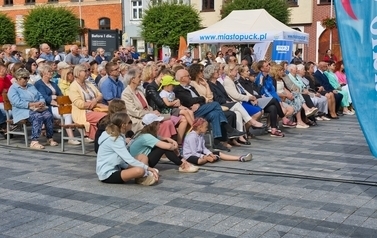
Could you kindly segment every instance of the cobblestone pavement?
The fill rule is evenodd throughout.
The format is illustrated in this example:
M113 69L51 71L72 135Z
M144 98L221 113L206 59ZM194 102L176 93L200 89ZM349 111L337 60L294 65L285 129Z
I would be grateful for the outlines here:
M123 185L107 185L98 181L95 172L95 157L90 154L85 156L32 151L27 149L4 146L4 140L0 140L0 237L100 237L202 237L206 238L219 237L332 237L377 237L377 162L370 153L355 117L345 116L329 122L319 122L319 126L308 129L287 129L285 138L273 138L267 135L262 135L252 140L252 145L234 149L232 153L244 154L250 151L254 156L254 161L247 163L221 161L214 164L203 166L197 174L183 174L178 172L176 166L163 163L156 165L162 175L161 182L154 187L146 187L130 183ZM22 138L17 137L11 141L22 145Z

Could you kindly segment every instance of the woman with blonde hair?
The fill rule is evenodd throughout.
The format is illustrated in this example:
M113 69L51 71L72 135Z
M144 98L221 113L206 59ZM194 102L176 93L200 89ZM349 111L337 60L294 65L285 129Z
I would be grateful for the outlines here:
M61 78L59 81L58 85L61 91L64 96L68 96L69 88L71 84L74 80L73 71L71 68L66 68L61 70Z
M70 99L72 102L72 117L74 122L76 123L85 125L86 137L85 141L90 143L94 142L95 134L97 130L97 122L107 114L103 112L99 112L94 110L96 108L104 108L108 107L98 103L98 102L102 102L102 95L96 87L91 83L86 80L87 76L87 68L82 65L76 65L73 72L75 79L70 86L68 94Z
M143 83L143 88L145 89L148 84L150 83L157 77L158 69L154 63L153 64L149 64L144 67L142 71L141 78L141 79Z
M32 59L32 60L36 61L39 57L39 50L36 48L31 48L28 53L27 56L28 54L28 60Z
M159 179L158 170L152 168L148 166L148 159L144 154L139 154L135 156L131 156L126 147L124 135L130 128L131 122L126 112L117 112L110 119L110 123L106 128L105 132L103 132L99 139L99 146L96 165L96 172L100 181L105 183L122 184L134 178L136 183L149 186L157 183Z

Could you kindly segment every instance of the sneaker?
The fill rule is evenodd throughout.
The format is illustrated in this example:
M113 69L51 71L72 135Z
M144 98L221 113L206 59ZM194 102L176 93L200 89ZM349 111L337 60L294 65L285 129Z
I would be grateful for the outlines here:
M157 182L155 178L152 173L148 171L148 176L140 178L136 178L135 181L138 184L144 185L146 186L150 186L156 183Z
M308 117L309 117L316 114L318 112L318 108L313 107L315 108L310 108L309 110L305 112L305 116Z
M86 143L92 143L95 141L89 138L90 137L85 137L84 140Z
M179 172L186 173L194 173L198 171L199 169L199 167L192 164L188 164L191 166L188 166L184 168L183 169L180 165L179 170Z
M246 132L242 132L235 129L233 129L233 131L229 133L226 134L228 134L228 138L231 139L237 138L241 136L246 134Z
M69 141L68 139L68 144L75 145L79 145L82 143L76 140L70 139Z
M214 150L221 150L229 152L232 151L221 143L218 144L214 144L213 147Z
M252 159L252 154L250 153L246 154L248 155L244 155L239 158L240 163L241 162L245 162L253 160Z
M325 116L320 117L325 121L330 121L331 119Z
M342 113L345 115L354 115L354 113L350 111L347 111Z

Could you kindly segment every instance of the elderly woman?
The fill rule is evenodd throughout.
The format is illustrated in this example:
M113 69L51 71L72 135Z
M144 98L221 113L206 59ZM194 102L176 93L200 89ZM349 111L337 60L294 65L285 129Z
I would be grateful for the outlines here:
M167 111L166 109L168 109L162 98L160 96L158 90L161 84L162 78L162 77L166 75L171 75L173 77L174 73L168 69L165 68L159 72L157 77L149 84L147 85L146 90L146 98L149 106L150 105L154 111L155 110L156 110L160 112ZM179 127L176 128L177 132L177 141L179 145L182 145L184 136L186 132L188 124L188 123L185 117L183 116L175 117L177 116L171 116L172 121Z
M39 72L42 79L36 82L35 86L42 95L46 103L46 106L48 106L50 111L55 119L60 119L60 115L58 109L58 105L56 101L57 97L63 95L60 89L57 84L52 81L53 69L48 65L44 65L40 67ZM74 137L73 132L71 128L66 128L67 135L72 139L68 139L68 144L77 145L82 144L78 141L73 139ZM63 117L66 124L72 124L72 114L64 114Z
M344 63L343 65L343 60L339 60L341 61L337 61L335 65L335 73L338 79L339 84L341 85L342 89L343 90L348 92L348 99L350 104L349 108L351 112L355 113L354 109L353 109L351 96L349 92L348 84L347 79L345 72Z
M126 77L129 82L129 84L122 93L121 99L125 101L128 115L130 116L132 123L132 131L136 132L141 130L144 126L142 120L143 116L149 113L153 113L159 116L160 112L156 110L149 106L146 99L144 94L139 87L141 83L140 71L136 68L134 68L129 70ZM170 138L177 133L173 122L167 115L165 119L161 124L158 134L161 138Z
M214 101L217 101L223 107L225 107L232 111L236 113L236 130L243 131L244 122L247 125L246 130L250 127L256 128L263 128L263 124L257 121L250 116L244 108L239 102L233 102L226 92L224 86L219 82L217 80L219 76L219 70L221 68L217 65L210 65L205 68L203 73L204 77L208 82L210 88L213 94ZM237 142L243 144L249 145L251 143L242 136L238 138Z
M14 123L17 123L22 120L28 120L32 124L31 141L30 148L35 149L44 149L45 147L40 144L38 140L42 131L43 123L45 126L47 139L47 143L51 146L56 146L59 144L53 140L53 116L50 112L46 106L45 101L43 97L33 85L27 83L29 79L30 73L25 69L21 68L15 72L16 81L10 88L8 94L9 99L12 105L13 119Z
M68 94L70 99L72 102L72 117L74 122L85 126L86 136L85 141L90 143L94 142L95 135L97 128L97 124L100 119L106 115L106 113L102 112L95 111L96 108L105 108L107 107L97 102L102 102L102 95L96 87L92 84L86 80L87 76L87 68L83 65L76 65L73 72L75 79L70 86Z
M124 88L126 88L128 84L128 82L125 82L125 77L127 73L130 68L130 65L125 63L121 63L119 66L120 74L118 78L122 83L123 81Z
M305 85L304 87L308 92L313 103L316 108L318 108L318 116L315 118L318 120L331 120L324 116L325 115L326 115L328 111L328 101L326 97L315 91L315 89L311 88L309 79L305 78L305 66L301 64L297 64L297 73L296 77Z
M4 106L2 94L1 92L8 92L12 84L9 78L7 77L6 76L6 72L7 68L4 64L0 63L0 131L1 133L5 133L6 131L6 114L4 110Z

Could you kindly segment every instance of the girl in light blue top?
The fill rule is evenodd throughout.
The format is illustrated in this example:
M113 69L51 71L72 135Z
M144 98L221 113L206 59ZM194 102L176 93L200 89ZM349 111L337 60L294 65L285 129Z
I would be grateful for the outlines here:
M141 154L135 158L131 156L126 147L124 134L129 131L132 125L128 115L124 112L117 112L111 117L110 121L111 123L106 127L106 131L103 132L98 141L99 147L97 155L96 172L100 181L106 183L112 183L121 184L135 178L136 183L144 185L152 185L158 182L159 177L158 170L148 167L148 159L145 155Z

